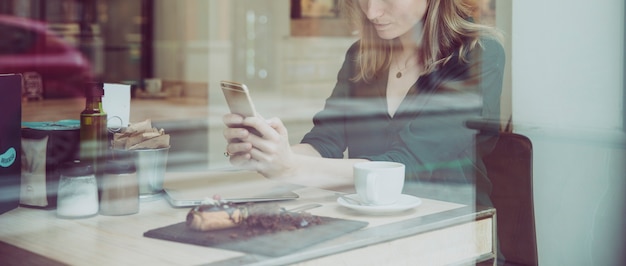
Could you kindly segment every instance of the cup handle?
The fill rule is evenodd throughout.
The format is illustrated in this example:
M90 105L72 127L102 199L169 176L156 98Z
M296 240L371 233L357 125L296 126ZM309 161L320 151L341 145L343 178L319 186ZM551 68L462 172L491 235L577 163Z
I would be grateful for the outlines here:
M377 174L373 173L369 173L366 178L366 197L368 201L373 202L377 202L378 200L378 195L376 192L376 188L375 190L376 184Z

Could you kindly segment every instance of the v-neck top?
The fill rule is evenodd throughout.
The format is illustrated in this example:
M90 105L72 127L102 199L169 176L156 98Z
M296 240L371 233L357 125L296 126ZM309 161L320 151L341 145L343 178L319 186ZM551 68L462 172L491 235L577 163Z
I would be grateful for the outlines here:
M474 136L476 132L465 127L465 122L472 118L499 119L502 82L505 57L504 50L499 42L486 38L481 40L483 46L478 46L468 55L469 62L461 62L457 54L438 70L419 77L408 91L392 118L387 111L386 91L389 75L388 69L382 71L370 82L357 82L351 81L357 70L355 62L358 52L358 41L349 48L337 77L337 82L323 109L314 116L312 130L304 136L301 142L310 144L325 158L343 158L347 149L349 158L360 158L379 161L392 161L405 163L407 171L407 179L428 179L437 178L434 172L445 168L448 178L465 180L464 168L474 165Z

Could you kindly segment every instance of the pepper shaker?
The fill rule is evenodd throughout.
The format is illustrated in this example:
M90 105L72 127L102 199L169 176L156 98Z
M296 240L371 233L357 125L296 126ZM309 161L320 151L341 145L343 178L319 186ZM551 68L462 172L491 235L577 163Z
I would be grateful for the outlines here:
M102 179L102 196L100 202L100 214L105 215L127 215L139 212L139 188L134 161L122 160L110 160L104 166L104 173Z

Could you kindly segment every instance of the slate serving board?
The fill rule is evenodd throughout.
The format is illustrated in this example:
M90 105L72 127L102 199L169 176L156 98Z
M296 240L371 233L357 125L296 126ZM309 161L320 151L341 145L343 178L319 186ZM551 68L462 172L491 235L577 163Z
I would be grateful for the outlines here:
M315 244L323 242L360 229L368 225L368 222L341 219L319 216L323 223L290 231L269 232L265 230L255 230L254 236L249 236L249 232L250 228L241 227L205 232L200 232L189 229L184 222L179 223L147 231L143 234L146 237L197 245L275 257L286 255Z

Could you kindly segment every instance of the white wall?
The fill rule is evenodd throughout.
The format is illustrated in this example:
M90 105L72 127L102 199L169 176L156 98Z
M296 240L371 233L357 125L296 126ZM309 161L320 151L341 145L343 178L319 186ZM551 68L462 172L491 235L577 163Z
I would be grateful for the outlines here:
M513 2L513 58L515 75L514 82L518 89L514 92L513 97L518 105L512 107L516 113L516 122L561 128L622 129L623 68L624 0L601 0L597 1L579 0L571 0L566 2L555 0L525 0ZM533 107L521 103L533 103Z
M621 254L626 247L624 239L626 235L626 180L624 163L626 159L626 140L623 129L624 109L624 0L572 0L568 1L552 0L512 1L512 106L516 132L529 136L534 146L533 175L538 248L540 265L619 265L625 262Z

